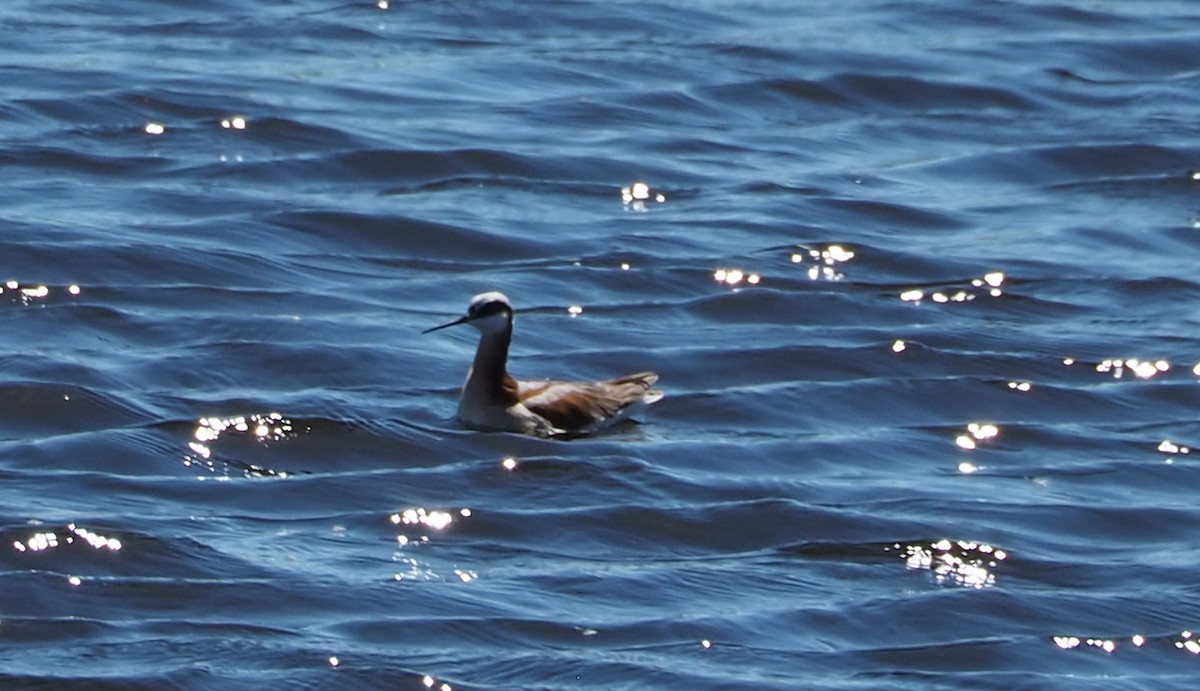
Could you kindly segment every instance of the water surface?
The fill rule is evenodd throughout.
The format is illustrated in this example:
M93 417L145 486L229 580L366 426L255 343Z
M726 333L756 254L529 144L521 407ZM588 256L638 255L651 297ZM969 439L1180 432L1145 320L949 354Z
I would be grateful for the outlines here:
M7 688L882 689L1190 688L1200 656L1195 444L1200 444L1198 315L1200 14L1191 2L646 2L126 2L20 2L0 8L0 73L8 87L0 118L0 322L0 679ZM571 443L468 431L451 419L475 343L471 330L418 333L457 315L482 290L503 290L519 308L510 368L521 377L599 378L654 368L667 395L637 424Z

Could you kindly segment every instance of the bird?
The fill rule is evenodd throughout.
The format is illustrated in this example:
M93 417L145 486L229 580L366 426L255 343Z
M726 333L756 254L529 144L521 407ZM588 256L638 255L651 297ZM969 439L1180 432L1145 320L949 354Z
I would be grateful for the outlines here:
M425 330L424 334L466 323L480 332L478 347L461 393L456 418L467 427L475 430L514 432L541 437L573 438L594 433L642 411L663 397L663 392L651 388L659 378L655 372L647 371L607 380L590 382L545 380L525 381L516 379L507 372L507 358L513 332L513 306L503 293L492 291L473 296L465 315L453 321Z

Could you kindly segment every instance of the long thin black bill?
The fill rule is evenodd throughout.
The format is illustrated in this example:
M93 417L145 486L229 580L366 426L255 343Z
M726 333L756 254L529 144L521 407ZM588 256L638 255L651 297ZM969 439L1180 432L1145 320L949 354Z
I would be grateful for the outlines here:
M468 321L468 316L465 315L457 319L448 323L425 330L420 333L427 334L432 332L450 327L464 323Z

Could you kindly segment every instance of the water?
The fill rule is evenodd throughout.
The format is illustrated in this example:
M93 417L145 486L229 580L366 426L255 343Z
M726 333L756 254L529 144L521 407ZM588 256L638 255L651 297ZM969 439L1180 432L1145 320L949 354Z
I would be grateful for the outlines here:
M1200 452L1198 320L1200 11L1192 2L582 2L28 2L0 8L0 74L7 86L0 123L0 323L0 684L7 688L884 689L1190 689L1198 669ZM475 342L469 329L417 335L461 313L473 293L503 289L519 308L511 369L518 375L595 378L654 368L668 396L635 425L571 443L464 431L450 417Z

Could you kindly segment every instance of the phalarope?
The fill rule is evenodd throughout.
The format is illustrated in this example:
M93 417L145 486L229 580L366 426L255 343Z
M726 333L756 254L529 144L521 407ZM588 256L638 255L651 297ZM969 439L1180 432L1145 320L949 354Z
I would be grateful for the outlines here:
M513 328L513 308L507 297L499 292L485 292L472 298L466 314L458 319L422 332L427 333L465 323L477 329L481 335L477 351L461 394L456 417L467 426L479 430L517 432L545 437L585 435L600 430L641 411L662 398L663 392L649 388L658 380L658 374L648 371L609 380L593 382L539 381L519 381L507 373L506 364Z

